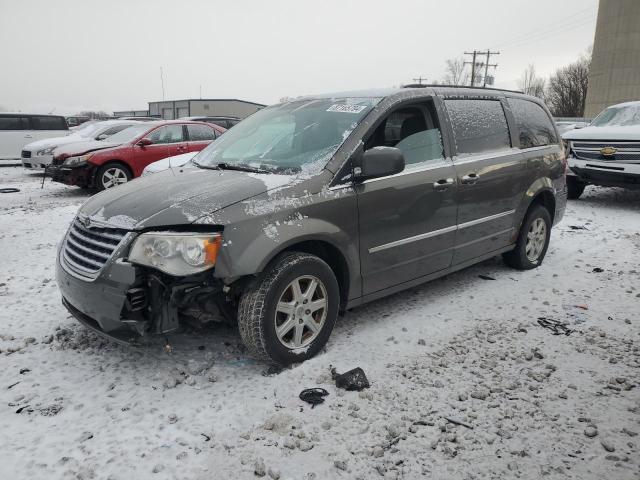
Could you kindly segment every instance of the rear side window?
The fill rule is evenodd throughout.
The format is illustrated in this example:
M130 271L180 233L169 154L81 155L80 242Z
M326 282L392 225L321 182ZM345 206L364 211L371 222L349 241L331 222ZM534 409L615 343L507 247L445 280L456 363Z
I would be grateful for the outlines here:
M183 141L183 130L181 124L175 124L173 125L169 125L158 128L148 135L148 138L155 144L160 144L177 143Z
M31 118L35 130L66 130L68 129L66 121L63 117L39 116L35 116Z
M111 136L131 126L132 125L124 124L122 125L117 125L110 128L101 133L100 135L104 138Z
M208 141L212 140L216 138L213 128L203 125L187 125L188 136L190 141Z
M508 102L515 119L519 132L520 148L523 149L557 143L557 139L553 125L550 118L541 106L533 102L521 99L509 98Z
M16 116L0 116L0 131L7 131L26 130L30 129L28 118L24 117Z
M444 100L451 121L458 154L472 154L507 149L511 147L508 125L501 103L497 100L463 99Z

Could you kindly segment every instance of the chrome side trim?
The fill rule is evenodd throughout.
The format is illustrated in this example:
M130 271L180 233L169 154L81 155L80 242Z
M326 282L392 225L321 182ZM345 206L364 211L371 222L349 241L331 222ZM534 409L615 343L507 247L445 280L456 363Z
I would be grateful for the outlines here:
M375 253L379 251L391 248L424 239L433 237L458 230L456 226L452 226L437 230L429 232L406 238L385 244L375 247L370 248L368 251L370 253Z
M507 233L511 233L514 229L514 227L510 227L512 228L507 229L497 232L491 234L465 243L463 244L457 245L453 248L458 249L463 248L473 244L479 242L498 236L503 235Z
M380 251L414 242L459 230L504 217L514 214L517 210L512 210L466 222L458 225L432 231L417 235L374 247L368 248L368 253L372 254ZM494 233L490 235L459 246L455 246L454 248L458 248L498 235L500 235L513 230L513 226L510 229Z
M462 229L477 225L485 222L494 220L503 217L508 216L513 214L517 211L515 209L513 210L507 211L489 216L466 222L458 225L458 229Z
M374 178L363 181L362 184L366 184L371 183L378 181L402 176L407 175L414 174L445 167L452 167L451 163L443 159L443 160L436 163L427 163L424 165L411 168L406 168L403 171L393 175L381 177Z

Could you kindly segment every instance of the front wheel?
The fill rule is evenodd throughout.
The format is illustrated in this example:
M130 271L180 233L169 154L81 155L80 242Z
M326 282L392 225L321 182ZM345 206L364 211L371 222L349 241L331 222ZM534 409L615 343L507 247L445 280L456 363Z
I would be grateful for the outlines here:
M241 297L238 310L238 322L241 337L251 354L260 359L272 363L283 365L304 361L316 355L327 342L336 321L340 299L338 283L332 270L322 259L310 254L294 252L287 252L279 257L257 278L246 288Z
M529 211L523 222L518 238L515 249L502 255L505 261L511 267L521 270L526 270L535 268L541 265L548 248L552 224L550 213L543 205L535 205Z
M586 184L582 182L577 178L573 176L567 176L566 180L567 186L567 195L568 199L574 200L579 198L585 190Z
M133 176L128 167L118 163L111 162L101 166L96 172L95 183L96 188L101 191L110 188L114 187L127 182L131 180Z

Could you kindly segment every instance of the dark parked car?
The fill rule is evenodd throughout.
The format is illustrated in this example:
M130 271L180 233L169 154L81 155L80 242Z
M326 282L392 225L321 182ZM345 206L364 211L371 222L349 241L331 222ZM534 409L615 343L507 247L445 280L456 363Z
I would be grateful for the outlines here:
M55 150L53 164L45 169L55 182L102 190L120 185L140 176L147 165L171 156L201 150L226 130L216 125L181 121L163 121L161 122L143 122L125 129L111 136L107 140L76 143L61 146Z
M566 202L564 149L546 107L536 98L506 91L429 87L315 96L267 107L237 125L193 158L197 168L160 172L93 197L81 207L58 251L57 278L65 306L77 319L95 331L126 342L145 334L174 332L185 317L204 321L237 320L241 336L253 356L284 365L313 357L326 344L339 312L502 254L508 264L520 270L538 267L546 255L552 226L562 218Z

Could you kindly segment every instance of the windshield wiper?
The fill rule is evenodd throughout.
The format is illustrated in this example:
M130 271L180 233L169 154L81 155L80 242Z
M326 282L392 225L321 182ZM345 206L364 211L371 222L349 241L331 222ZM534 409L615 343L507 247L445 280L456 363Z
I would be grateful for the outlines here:
M266 174L271 173L271 171L264 169L253 167L243 164L232 164L223 162L217 164L217 168L223 170L233 170L246 172L257 173L261 173Z

